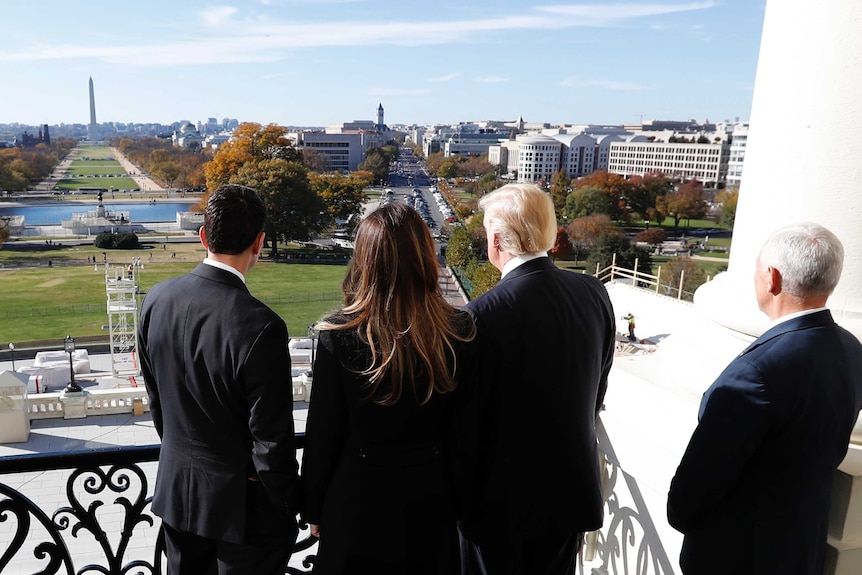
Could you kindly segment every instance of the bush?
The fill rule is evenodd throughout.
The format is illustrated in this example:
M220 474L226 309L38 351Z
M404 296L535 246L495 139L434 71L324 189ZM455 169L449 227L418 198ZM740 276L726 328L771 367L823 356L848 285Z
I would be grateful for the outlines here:
M118 233L104 232L97 235L94 241L94 245L98 248L105 249L134 249L139 247L139 240L136 234L130 232Z

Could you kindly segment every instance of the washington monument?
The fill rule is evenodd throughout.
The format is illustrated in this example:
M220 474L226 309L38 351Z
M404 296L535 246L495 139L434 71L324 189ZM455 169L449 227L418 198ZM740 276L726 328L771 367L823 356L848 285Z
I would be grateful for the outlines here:
M99 140L98 126L96 120L96 114L94 94L94 87L92 77L89 77L89 101L90 119L88 127L88 141L94 141Z

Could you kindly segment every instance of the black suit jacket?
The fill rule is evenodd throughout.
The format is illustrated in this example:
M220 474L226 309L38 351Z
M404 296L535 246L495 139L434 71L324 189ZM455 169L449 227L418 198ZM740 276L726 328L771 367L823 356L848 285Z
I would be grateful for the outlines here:
M471 368L476 375L456 390L455 446L462 451L456 465L460 511L465 534L472 539L500 539L501 534L529 537L540 530L559 529L562 534L594 530L602 526L603 504L597 458L595 419L603 400L615 345L615 321L611 303L603 285L596 278L559 269L547 256L525 262L505 276L498 285L466 306L476 319L477 331Z
M294 529L298 504L298 484L292 406L292 386L287 327L278 315L251 295L243 282L234 274L203 263L189 274L161 282L152 288L144 300L138 332L138 353L150 400L151 413L162 442L152 510L175 529L213 539L237 543L251 541L256 534Z
M671 484L668 500L669 523L685 534L680 563L685 574L821 574L823 565L833 473L846 454L850 435L862 403L862 346L854 336L835 324L828 310L791 319L768 330L727 367L703 396L697 426Z

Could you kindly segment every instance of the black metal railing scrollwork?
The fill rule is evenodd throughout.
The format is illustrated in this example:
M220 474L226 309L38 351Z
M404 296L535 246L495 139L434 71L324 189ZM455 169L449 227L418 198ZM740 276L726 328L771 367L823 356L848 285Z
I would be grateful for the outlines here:
M637 481L622 469L602 423L598 420L597 427L599 441L600 461L605 499L605 524L600 531L587 535L587 560L593 560L593 554L600 565L591 569L592 575L629 575L674 575L674 570L668 558L638 486ZM624 505L622 495L631 503ZM582 575L585 570L582 563L579 571Z
M164 575L165 538L160 523L151 513L151 486L142 464L158 461L159 445L109 448L80 452L23 455L3 458L0 480L0 573L15 561L23 562L36 573L78 575L93 573L105 575ZM30 498L4 482L6 475L71 470L65 485L66 503L49 514ZM307 524L300 524L300 537L295 543L291 563L297 563L298 555L314 547L317 539L310 535ZM312 552L301 558L301 568L285 565L285 573L296 575L310 572L315 556ZM304 447L305 434L297 434L297 448Z

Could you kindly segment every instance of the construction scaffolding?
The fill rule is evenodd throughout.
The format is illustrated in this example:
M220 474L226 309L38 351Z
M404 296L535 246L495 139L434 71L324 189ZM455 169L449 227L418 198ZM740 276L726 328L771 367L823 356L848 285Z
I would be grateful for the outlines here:
M110 349L113 374L119 376L135 376L141 374L136 356L137 342L136 330L139 314L138 294L140 293L139 272L144 267L139 258L133 258L132 262L126 266L105 264L105 277L107 300L108 325L110 332Z

